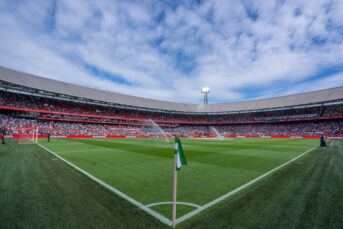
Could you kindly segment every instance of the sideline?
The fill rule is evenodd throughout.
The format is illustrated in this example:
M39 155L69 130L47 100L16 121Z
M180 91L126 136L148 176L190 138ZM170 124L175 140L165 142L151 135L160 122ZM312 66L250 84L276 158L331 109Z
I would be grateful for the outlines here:
M59 159L67 164L80 172L91 179L107 189L118 195L136 206L145 211L167 225L171 226L172 224L171 220L170 220L158 213L145 206L145 205L139 202L115 188L104 182L87 172L70 162L66 160L60 156L43 146L38 143L35 143L39 146Z
M262 179L271 174L286 166L296 160L304 156L315 149L319 147L317 146L312 148L292 159L284 163L269 171L239 187L233 190L214 200L191 212L181 217L176 220L176 224L178 224L188 219L210 207L226 199L235 194L248 187Z
M190 203L184 202L177 202L178 204L182 204L192 206L198 208L180 217L176 221L176 225L186 220L207 209L232 196L262 179L277 171L291 163L296 160L304 156L318 147L316 146L293 158L256 178L233 190L209 202L202 206ZM145 211L159 220L169 226L172 226L172 222L168 219L155 211L149 208L150 207L163 204L169 204L172 202L163 202L153 203L148 205L144 205L131 197L114 188L106 183L102 181L70 162L48 149L38 143L35 143L39 146L45 150L58 158L70 166L74 168L88 177L94 181L135 205L141 209Z

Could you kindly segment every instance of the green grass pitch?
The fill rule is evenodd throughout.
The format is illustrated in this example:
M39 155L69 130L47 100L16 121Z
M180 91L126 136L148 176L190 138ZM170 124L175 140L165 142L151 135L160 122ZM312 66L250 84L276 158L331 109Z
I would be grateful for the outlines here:
M20 145L9 143L0 147L0 228L160 228L168 228L168 226L107 189L99 185L37 145ZM177 225L178 228L343 228L343 222L343 142L331 141L327 149L316 149L229 198ZM294 139L283 140L279 139L237 139L224 141L210 140L183 140L185 151L190 163L179 172L179 199L201 205L218 197L311 148L317 145L318 141ZM168 144L153 139L147 140L54 140L49 143L41 141L44 145L53 150L63 157L79 166L144 204L163 201L171 197L172 143ZM169 205L154 206L154 210L169 217L170 209ZM188 206L178 206L179 216L195 209Z
M189 165L183 168L178 174L178 193L177 198L179 202L184 202L201 206L219 197L282 164L317 145L317 141L294 139L243 139L221 140L198 140L184 139L182 142ZM157 139L131 139L119 140L97 139L80 139L78 140L55 140L49 143L43 141L42 145L84 170L136 200L146 205L162 202L167 202L172 200L173 143L167 143ZM151 209L170 219L171 213L171 204L152 206ZM197 208L187 205L177 205L177 216L180 217Z

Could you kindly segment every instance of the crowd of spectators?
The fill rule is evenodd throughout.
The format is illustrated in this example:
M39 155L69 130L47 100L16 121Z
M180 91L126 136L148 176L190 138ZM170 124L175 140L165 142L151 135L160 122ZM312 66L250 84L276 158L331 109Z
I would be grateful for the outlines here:
M343 109L343 105L320 106L297 109L287 109L272 111L228 114L198 115L166 113L158 112L133 110L67 101L29 95L18 94L9 92L0 91L0 106L20 108L26 108L36 110L28 112L23 111L21 115L17 112L3 109L2 115L0 112L0 127L6 127L9 134L15 134L19 128L31 127L35 126L39 127L40 134L50 133L52 135L83 135L104 136L108 135L121 136L156 136L161 134L161 130L155 126L158 125L169 136L177 135L188 136L209 136L216 135L213 130L213 126L222 135L248 135L265 136L276 135L281 136L286 135L293 136L326 134L331 135L340 135L343 131L342 123ZM334 117L335 120L318 121L285 122L285 120L296 119L316 118L318 117ZM234 124L224 124L218 125L218 122L237 122ZM26 116L29 114L35 114L29 118L20 118L20 116ZM263 121L263 123L251 123Z
M146 111L134 110L104 106L60 100L36 96L19 94L8 92L0 91L0 105L12 107L34 109L39 111L41 117L52 120L52 118L61 119L71 119L76 121L95 120L113 124L126 122L130 124L145 122L150 119L162 125L175 123L182 124L194 122L228 122L261 121L268 121L284 119L291 119L324 117L343 116L343 105L335 105L324 107L321 106L317 107L271 111L228 114L220 114L206 115L202 114L196 115L167 113ZM63 112L69 114L56 114L56 112ZM54 114L48 112L55 112Z
M330 106L326 107L323 113L323 116L326 117L343 116L343 106L341 105L337 105L335 106Z
M293 109L264 112L259 112L255 114L254 119L257 120L273 120L286 119L297 118L295 119L302 118L312 118L319 117L321 112L325 108L321 107L310 107L312 108Z
M264 136L318 136L322 134L333 136L338 136L343 130L343 120L339 121L329 121L307 122L278 123L266 124L231 125L218 126L217 129L222 135L241 135Z
M0 115L0 128L6 128L8 134L18 134L18 129L22 128L39 127L39 134L45 135L49 133L53 136L80 135L105 136L109 135L114 136L156 136L161 135L161 130L171 137L175 135L184 136L214 136L218 135L217 130L221 136L241 136L239 135L264 136L317 136L322 134L334 136L340 136L343 132L343 120L332 121L302 122L273 123L267 124L246 124L224 125L213 126L201 125L180 125L172 127L168 126L164 127L158 127L148 123L144 125L140 126L131 125L127 124L123 125L94 124L74 122L46 121L36 119L20 118L12 117L8 115Z
M69 122L40 121L36 119L18 118L13 117L6 115L0 115L0 127L6 129L7 134L18 134L18 129L25 128L38 127L39 131L39 134L45 135L49 133L53 136L79 135L83 135L102 136L111 135L116 136L121 135L126 136L145 135L141 128L138 128L134 126L124 125L108 125L92 124Z

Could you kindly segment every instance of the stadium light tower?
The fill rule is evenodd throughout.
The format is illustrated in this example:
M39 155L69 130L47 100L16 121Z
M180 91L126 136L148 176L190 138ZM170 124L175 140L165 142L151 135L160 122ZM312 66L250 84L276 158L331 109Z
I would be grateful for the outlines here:
M201 93L205 94L204 95L204 104L208 104L208 95L210 92L210 88L208 87L204 87L201 89Z

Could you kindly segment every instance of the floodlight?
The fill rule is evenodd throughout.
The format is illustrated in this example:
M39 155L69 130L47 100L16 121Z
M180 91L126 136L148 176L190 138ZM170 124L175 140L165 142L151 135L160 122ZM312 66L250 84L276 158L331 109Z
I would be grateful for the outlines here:
M201 90L202 93L209 93L210 92L210 88L208 87L203 87Z
M204 104L208 104L208 93L210 93L210 88L208 87L204 87L202 88L201 89L201 93L205 94L204 95Z

